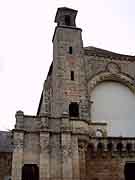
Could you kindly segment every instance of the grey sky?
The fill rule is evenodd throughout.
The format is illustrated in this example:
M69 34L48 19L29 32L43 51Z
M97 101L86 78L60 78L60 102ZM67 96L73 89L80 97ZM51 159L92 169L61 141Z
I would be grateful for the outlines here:
M135 55L135 25L134 21L135 15L135 0L55 0L5 0L0 0L0 81L1 85L0 92L0 129L9 129L13 128L15 121L14 115L17 110L23 110L25 114L36 114L44 80L45 80L48 69L52 60L52 38L55 26L54 21L55 14L58 7L65 6L73 8L78 10L77 22L77 26L83 29L82 35L83 35L84 46L94 46L114 51L121 53Z

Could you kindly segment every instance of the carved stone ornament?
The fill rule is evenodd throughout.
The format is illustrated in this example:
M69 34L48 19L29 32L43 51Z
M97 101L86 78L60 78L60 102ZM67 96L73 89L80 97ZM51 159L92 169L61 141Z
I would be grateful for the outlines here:
M42 128L48 128L48 118L41 118L41 125L40 123L41 127Z
M20 149L23 148L23 142L24 144L22 137L18 134L17 134L14 140L14 145L16 149Z
M47 150L45 151L49 151L49 139L44 138L40 140L40 142L41 150L43 151Z
M120 71L120 67L115 63L111 63L107 64L107 70L110 72L116 74L114 73L119 73Z
M89 81L88 84L88 90L90 95L92 91L95 86L104 81L108 81L106 80L113 81L111 80L118 82L119 82L125 85L131 89L131 91L135 92L135 86L131 77L130 77L125 74L119 72L119 73L103 72L101 72L95 75L95 76L88 80Z
M79 144L79 146L78 147L80 152L86 152L87 150L87 146L89 145L85 142L80 141Z
M71 157L72 155L72 150L70 144L69 146L65 145L63 145L62 148L62 153L64 158Z

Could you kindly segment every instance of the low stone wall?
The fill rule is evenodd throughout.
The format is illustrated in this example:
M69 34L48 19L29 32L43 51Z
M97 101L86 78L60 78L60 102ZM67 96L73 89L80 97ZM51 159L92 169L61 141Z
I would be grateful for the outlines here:
M92 138L87 142L79 142L80 165L80 173L81 180L125 180L125 166L127 162L134 163L135 161L135 138L109 137L107 138Z

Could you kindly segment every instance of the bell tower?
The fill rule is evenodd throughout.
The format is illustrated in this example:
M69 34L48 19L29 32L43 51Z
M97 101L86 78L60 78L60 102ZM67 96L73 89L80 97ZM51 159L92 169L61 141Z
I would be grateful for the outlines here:
M55 23L56 22L58 26L67 26L76 27L75 19L77 14L77 11L69 8L63 7L62 8L58 8L55 19Z
M73 9L62 7L63 8L58 8L55 19L55 21L57 24L54 34L53 39L53 67L52 84L53 90L52 111L52 115L54 116L61 117L62 114L65 113L79 118L82 114L80 107L81 107L80 103L83 96L83 100L86 99L85 75L84 69L83 48L82 33L82 29L77 27L76 24L76 19L77 11ZM83 118L87 119L88 115L86 112L84 117Z

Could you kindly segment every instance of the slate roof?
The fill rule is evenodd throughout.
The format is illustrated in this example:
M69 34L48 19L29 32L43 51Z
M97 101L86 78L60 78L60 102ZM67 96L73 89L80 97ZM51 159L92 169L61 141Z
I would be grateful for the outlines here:
M12 152L13 150L12 137L12 133L8 131L0 131L0 152Z

